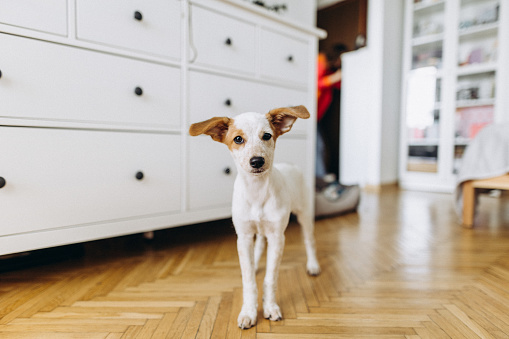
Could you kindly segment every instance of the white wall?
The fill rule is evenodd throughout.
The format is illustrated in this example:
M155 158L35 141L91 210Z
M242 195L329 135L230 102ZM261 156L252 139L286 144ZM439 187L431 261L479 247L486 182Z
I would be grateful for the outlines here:
M400 113L401 102L400 98L402 85L401 80L403 45L404 9L404 0L386 0L384 12L383 68L382 83L382 96L383 100L382 109L382 133L381 164L380 183L392 183L398 181L399 139Z
M340 143L341 151L340 167L341 181L345 184L359 184L363 186L378 186L383 184L396 182L398 177L399 122L400 110L402 38L404 0L368 0L368 46L363 49L345 54L343 58L343 71Z
M343 54L342 59L342 74L343 80L342 84L341 107L340 142L340 181L344 184L358 184L365 185L367 180L367 169L373 161L369 156L374 153L367 151L372 138L376 139L369 134L373 124L371 117L375 109L374 104L375 100L371 100L375 95L373 86L368 86L373 79L371 76L373 65L371 52L367 47L359 50Z

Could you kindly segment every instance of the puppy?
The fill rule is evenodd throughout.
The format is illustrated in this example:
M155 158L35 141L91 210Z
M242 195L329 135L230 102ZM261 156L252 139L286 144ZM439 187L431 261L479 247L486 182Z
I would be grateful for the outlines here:
M243 305L238 318L238 326L244 330L255 325L257 320L257 289L255 275L259 260L265 248L265 240L267 244L267 262L263 290L263 313L265 318L276 321L283 319L281 311L276 301L276 292L279 266L281 261L285 242L284 232L289 222L290 212L294 213L302 227L307 256L307 273L314 276L321 272L316 256L313 219L307 197L307 191L301 171L295 166L284 164L272 164L277 138L290 130L297 118L306 119L311 116L304 106L291 107L274 109L266 114L250 112L241 114L233 118L217 117L191 125L189 131L191 136L205 134L211 136L213 140L223 143L228 147L233 157L238 173L234 184L232 210L232 218L238 238L237 245L243 285Z

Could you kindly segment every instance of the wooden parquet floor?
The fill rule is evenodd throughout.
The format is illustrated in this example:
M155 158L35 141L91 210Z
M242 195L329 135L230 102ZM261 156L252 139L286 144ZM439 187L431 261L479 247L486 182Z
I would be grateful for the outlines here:
M289 227L279 283L279 301L285 320L273 322L263 319L260 305L258 325L248 330L239 330L236 319L241 307L241 279L236 250L236 238L229 220L160 231L151 243L138 235L89 243L72 247L83 253L68 257L64 251L48 262L0 273L0 338L262 338L509 338L509 199L483 198L474 230L463 229L457 223L451 195L399 191L391 188L379 195L364 193L358 213L321 220L316 223L318 254L323 273L318 277L308 277L305 272L305 253L298 226L292 223ZM258 275L259 287L263 279L264 263ZM0 259L0 268L10 261Z

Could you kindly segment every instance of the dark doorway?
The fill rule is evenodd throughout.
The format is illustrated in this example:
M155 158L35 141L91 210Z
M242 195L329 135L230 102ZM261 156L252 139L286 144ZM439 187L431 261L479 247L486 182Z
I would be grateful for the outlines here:
M319 47L320 51L326 51L334 45L340 43L345 44L350 51L356 49L356 40L360 35L366 39L367 37L366 23L367 19L367 0L344 0L330 6L317 11L317 26L327 31L328 35L326 39L319 41ZM333 100L330 108L320 122L319 129L323 136L326 148L326 167L329 173L334 173L339 179L339 161L340 157L339 152L340 109L341 91L337 90L334 94Z

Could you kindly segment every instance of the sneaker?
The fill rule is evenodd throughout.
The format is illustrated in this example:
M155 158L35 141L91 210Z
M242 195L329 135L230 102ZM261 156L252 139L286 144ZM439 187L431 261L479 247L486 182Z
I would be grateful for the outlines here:
M360 201L360 189L358 185L346 186L340 184L336 182L327 186L326 188L316 193L315 200L315 216L317 218L342 214L356 211Z

